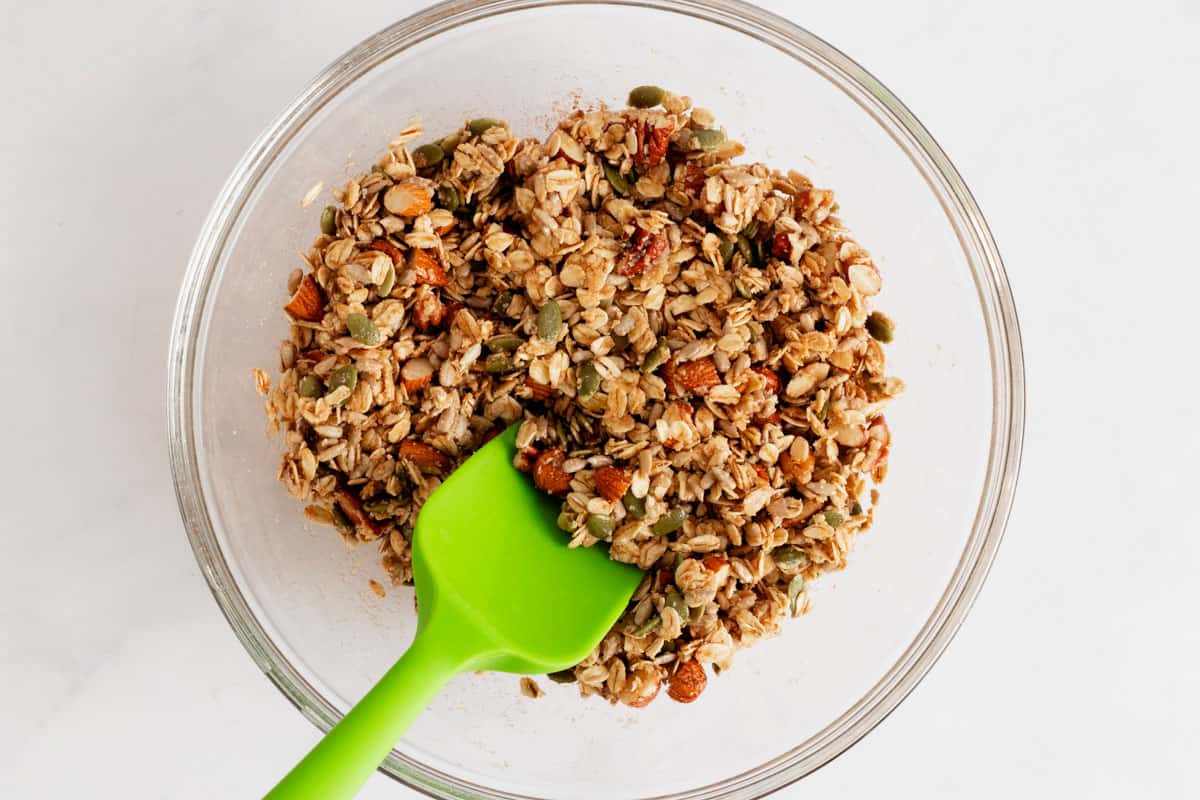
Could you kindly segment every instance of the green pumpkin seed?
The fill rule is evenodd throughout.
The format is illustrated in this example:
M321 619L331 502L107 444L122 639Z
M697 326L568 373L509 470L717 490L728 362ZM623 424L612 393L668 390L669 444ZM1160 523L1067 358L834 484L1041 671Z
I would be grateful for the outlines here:
M690 623L696 623L704 616L705 606L696 606L698 607L691 608L689 612L688 619Z
M516 350L525 342L522 338L513 334L501 334L492 337L485 342L485 346L492 352L511 352Z
M486 358L484 367L485 371L492 374L501 374L515 371L519 368L511 357L503 353L493 353Z
M312 375L303 377L299 384L298 392L301 397L310 398L318 398L324 394L324 387L320 379Z
M498 295L493 304L492 309L494 313L498 314L507 315L509 307L514 297L514 292L507 290Z
M673 532L677 530L683 525L686 518L686 513L683 509L677 508L673 508L660 518L652 527L652 532L657 535L665 535Z
M333 206L326 206L323 210L320 219L320 228L322 233L326 235L334 235L336 228L336 219L337 209Z
M447 156L451 155L457 148L461 141L462 136L460 132L455 132L444 137L439 143L443 153Z
M339 504L335 502L331 507L331 514L335 527L344 534L353 534L355 531L355 526L346 514L342 509Z
M396 275L394 265L389 264L383 280L376 289L380 298L385 298L390 296L395 284Z
M883 315L878 312L872 312L868 317L865 324L866 330L873 338L883 343L889 343L893 341L894 329L890 321Z
M801 608L800 596L804 588L805 582L803 576L796 574L790 581L787 590L788 604L792 618L799 617Z
M642 370L643 374L651 374L660 366L667 361L670 354L669 346L664 342L660 341L652 350L648 352L643 363Z
M681 593L675 587L670 587L666 590L665 597L665 605L675 610L681 620L687 620L689 616L689 609Z
M699 146L703 150L713 150L725 142L725 135L721 130L707 129L701 130L696 130L692 132L693 139Z
M540 309L536 318L536 328L538 336L545 341L553 343L557 340L562 328L562 313L559 304L554 300L548 300Z
M737 249L742 255L747 265L752 266L756 265L756 248L753 240L748 237L743 233L739 233L736 242Z
M748 238L752 240L756 237L760 229L760 221L757 219L752 219L741 232L743 234Z
M609 516L596 514L589 514L587 521L587 526L589 534L598 539L606 542L612 540L612 536L616 526L615 520Z
M740 278L735 278L733 284L736 291L739 296L745 299L753 299L754 295Z
M634 519L643 519L645 516L645 499L634 496L631 489L627 489L622 499L622 503L628 515Z
M484 117L471 120L467 123L467 128L470 133L476 136L480 136L488 130L495 127L502 127L504 122L497 119Z
M451 184L446 183L440 186L437 191L438 196L442 204L442 206L453 213L457 212L462 208L460 196L456 188Z
M357 385L358 375L357 370L354 364L346 364L334 370L330 375L327 384L327 393L331 393L336 390L344 386L353 392Z
M375 499L364 503L363 508L370 516L376 519L383 519L389 516L391 498L383 497L385 498Z
M369 318L362 314L352 313L347 316L346 323L352 337L357 341L367 346L373 347L379 345L383 339L381 332Z
M573 515L567 512L561 512L557 518L556 523L560 530L567 532L573 531L574 529Z
M621 352L628 346L628 336L620 334L612 334L613 346L610 352L614 354Z
M728 265L733 253L735 246L735 241L731 239L722 240L718 248L718 251L724 265Z
M605 176L613 188L616 193L622 196L627 196L631 190L631 184L620 172L616 166L610 164L606 161L603 165Z
M857 501L853 503L851 509L851 513L854 517L863 514L863 508L861 504Z
M661 104L665 96L665 90L660 87L652 85L642 85L631 90L628 97L628 105L632 107L641 109L650 108Z
M807 557L799 549L792 545L783 545L774 549L771 554L777 566L782 572L790 574L802 566L802 562L807 561Z
M413 165L418 169L433 167L439 164L445 158L445 153L442 147L436 143L431 143L419 147L414 150L412 154Z
M835 510L829 510L824 512L824 518L827 524L834 528L838 527L844 523L844 516L839 512Z
M599 388L601 381L601 377L593 361L589 360L581 365L578 372L578 382L577 397L581 400L585 400L590 398L595 395Z
M635 628L633 632L633 636L640 637L645 636L660 627L662 620L658 614L654 614L643 623Z
M568 684L575 683L576 679L573 668L570 668L556 672L547 673L546 677L557 684Z

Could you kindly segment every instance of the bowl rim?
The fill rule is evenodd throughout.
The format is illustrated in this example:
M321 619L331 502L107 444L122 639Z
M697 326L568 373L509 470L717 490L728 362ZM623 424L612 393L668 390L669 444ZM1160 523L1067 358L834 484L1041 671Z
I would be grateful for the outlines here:
M839 50L795 23L739 0L448 0L413 14L364 39L320 72L246 151L217 197L194 245L177 303L170 342L166 404L170 459L179 509L195 555L214 598L247 651L271 681L323 733L335 725L342 715L299 674L253 615L222 554L205 500L195 442L194 369L203 353L200 332L222 252L257 184L300 128L342 90L394 54L449 30L503 14L550 7L581 6L625 6L674 13L726 27L778 50L825 77L869 114L905 153L937 197L962 247L978 292L991 357L993 409L990 451L983 491L967 545L934 611L905 651L870 690L819 733L785 753L728 779L652 800L755 800L793 783L840 755L888 716L928 672L957 632L984 582L1006 527L1017 483L1025 422L1025 382L1021 337L1013 297L998 249L980 210L962 178L924 126L881 82ZM459 800L534 800L465 781L393 751L380 769L392 777L429 796Z

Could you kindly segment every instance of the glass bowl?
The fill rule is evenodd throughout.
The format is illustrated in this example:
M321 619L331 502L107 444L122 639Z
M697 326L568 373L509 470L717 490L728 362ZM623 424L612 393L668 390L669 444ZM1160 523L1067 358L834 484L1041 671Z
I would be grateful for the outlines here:
M749 798L765 796L833 759L885 717L921 679L950 640L980 588L1003 532L1016 480L1023 422L1023 372L1016 316L1001 262L983 217L953 166L913 115L873 77L828 44L783 19L729 0L650 0L603 2L498 1L445 3L402 21L360 43L318 76L251 147L217 199L194 249L179 302L170 353L169 414L172 464L181 511L195 553L217 601L252 657L288 698L322 730L328 729L404 650L415 628L411 588L395 588L382 600L368 590L368 577L384 578L374 546L347 549L329 528L312 528L275 479L280 443L266 437L261 398L252 390L251 367L274 368L287 324L281 311L287 276L316 232L323 201L302 209L299 200L318 179L333 187L372 163L414 112L436 133L482 115L505 117L519 134L544 136L555 118L578 103L621 103L631 86L652 82L691 96L748 146L747 157L800 171L837 192L843 217L874 255L886 280L877 304L899 324L888 365L909 387L887 412L895 443L875 528L859 539L847 570L816 581L810 614L786 624L782 635L748 650L690 706L662 700L641 711L576 697L576 688L541 681L548 695L534 702L521 696L514 675L484 674L457 678L397 746L382 769L416 789L441 798Z

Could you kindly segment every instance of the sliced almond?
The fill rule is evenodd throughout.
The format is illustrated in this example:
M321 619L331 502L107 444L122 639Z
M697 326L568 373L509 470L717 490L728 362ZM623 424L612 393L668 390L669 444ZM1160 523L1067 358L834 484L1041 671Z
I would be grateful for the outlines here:
M432 363L427 358L415 358L407 361L401 369L401 375L402 383L407 392L411 395L419 391L430 383L434 370Z
M432 197L430 192L422 185L409 181L396 184L389 188L384 196L384 207L391 213L401 217L412 218L428 212L432 207Z
M550 159L561 157L574 164L579 165L584 163L586 156L586 152L583 146L563 130L557 129L549 137L545 147L547 155Z
M311 274L304 274L295 292L289 301L284 307L285 311L295 318L311 322L319 322L324 316L324 298L323 293Z

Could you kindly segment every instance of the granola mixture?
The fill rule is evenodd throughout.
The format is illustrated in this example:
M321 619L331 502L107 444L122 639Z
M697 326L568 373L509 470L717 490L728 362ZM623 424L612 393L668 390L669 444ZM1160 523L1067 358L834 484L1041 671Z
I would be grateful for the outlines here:
M872 524L875 484L886 475L890 436L882 411L903 383L885 374L883 343L892 340L892 321L868 305L881 286L880 271L839 220L832 191L760 163L732 163L744 147L726 138L710 113L656 87L638 87L627 108L577 111L562 119L546 141L516 138L504 121L477 118L443 139L409 149L423 132L415 119L370 171L349 180L321 215L321 233L289 280L291 332L280 348L281 377L272 390L264 372L255 371L273 429L282 428L286 446L278 476L314 521L334 524L349 542L376 542L393 583L412 582L409 536L422 503L456 465L508 424L521 418L516 465L563 503L559 522L571 547L607 543L612 557L647 570L627 612L584 663L549 678L630 706L644 707L664 688L672 699L690 703L705 689L709 674L729 667L736 651L777 632L783 619L807 611L806 580L844 566L854 535Z

